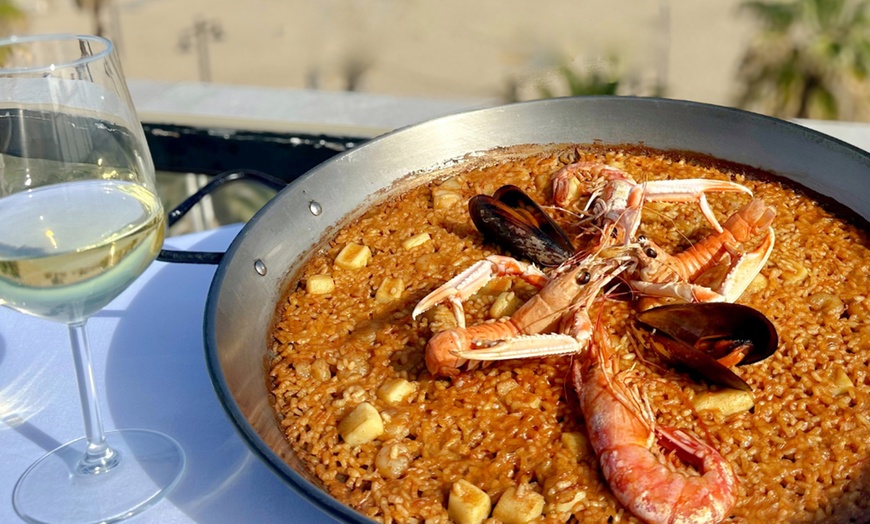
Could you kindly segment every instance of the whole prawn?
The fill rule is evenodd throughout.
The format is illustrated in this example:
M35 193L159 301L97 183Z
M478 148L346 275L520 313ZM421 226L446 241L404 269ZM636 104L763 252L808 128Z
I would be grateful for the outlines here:
M609 335L598 327L584 357L575 360L572 371L574 385L586 423L590 442L598 457L604 477L617 499L636 516L650 523L715 523L727 518L735 504L738 480L728 462L711 446L678 429L656 425L651 409L636 387L628 378L629 371L619 371L616 356L609 342ZM673 471L659 461L653 451L655 443L669 450L698 469L701 476L692 476Z

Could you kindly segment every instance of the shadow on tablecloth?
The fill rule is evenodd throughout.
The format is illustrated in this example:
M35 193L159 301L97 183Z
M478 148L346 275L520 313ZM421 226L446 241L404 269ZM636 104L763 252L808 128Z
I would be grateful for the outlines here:
M119 323L109 348L106 373L106 396L116 428L147 428L164 432L179 441L187 454L188 470L180 485L167 498L196 522L285 522L290 518L306 522L331 522L326 516L291 490L251 453L236 433L219 403L206 369L202 328L205 300L216 267L158 263L162 266L130 304ZM225 233L219 231L191 249L220 250L229 245L235 230Z

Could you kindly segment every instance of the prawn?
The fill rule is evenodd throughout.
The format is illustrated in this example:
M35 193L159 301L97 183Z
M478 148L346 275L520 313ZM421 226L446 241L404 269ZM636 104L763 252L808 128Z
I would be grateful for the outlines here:
M721 454L710 445L678 429L656 425L649 403L628 378L629 371L620 371L607 333L598 327L585 356L574 361L572 370L574 386L579 397L581 410L586 420L590 442L599 460L604 477L616 498L636 516L649 523L716 523L726 518L735 506L738 480L731 467ZM652 447L657 444L670 451L699 470L701 476L691 476L671 470L657 459Z

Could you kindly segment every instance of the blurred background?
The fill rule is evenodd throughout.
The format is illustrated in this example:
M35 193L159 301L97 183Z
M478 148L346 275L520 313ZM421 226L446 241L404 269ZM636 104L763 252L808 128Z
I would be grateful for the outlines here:
M118 47L128 80L180 84L207 84L288 89L302 92L355 93L434 101L456 101L459 107L484 106L553 96L599 94L659 96L738 107L779 117L857 121L870 121L870 0L719 0L711 3L694 0L476 0L316 0L0 0L0 34L68 32L101 34L112 39ZM203 180L160 176L170 204L202 184ZM194 228L245 218L269 193L245 195L244 210L229 217L206 216Z

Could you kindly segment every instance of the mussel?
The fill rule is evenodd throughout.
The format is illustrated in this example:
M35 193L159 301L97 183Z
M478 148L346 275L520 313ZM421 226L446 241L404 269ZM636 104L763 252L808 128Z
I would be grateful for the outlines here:
M764 314L748 306L730 303L696 303L667 305L650 309L636 315L637 322L664 336L658 338L659 344L652 344L671 363L682 366L712 383L746 391L752 390L745 381L728 368L733 365L746 365L760 361L772 355L778 347L778 335L774 326Z
M567 235L535 201L517 186L507 185L498 189L491 197L486 195L476 195L469 200L469 212L475 226L484 236L488 240L505 248L515 257L525 258L543 267L556 267L575 253L574 247Z

